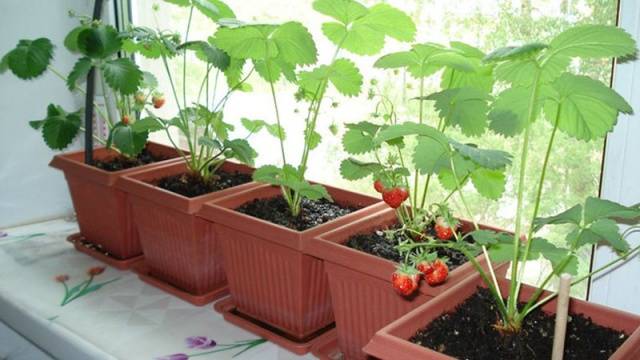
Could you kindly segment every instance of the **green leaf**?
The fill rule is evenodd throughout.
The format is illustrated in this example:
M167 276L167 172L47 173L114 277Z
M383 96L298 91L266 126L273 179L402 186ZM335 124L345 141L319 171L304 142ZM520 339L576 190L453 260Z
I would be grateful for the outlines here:
M417 144L413 153L413 162L416 169L420 171L421 174L434 174L438 173L443 169L448 169L450 166L449 160L450 154L450 150L448 144L443 144L432 138L431 137L419 136Z
M140 153L145 148L148 136L148 132L137 132L130 126L119 123L110 131L108 143L113 145L123 153L130 156L134 156Z
M414 78L421 78L429 76L435 73L444 67L451 66L452 69L464 68L465 72L471 69L480 69L474 67L473 62L465 58L457 49L449 49L439 44L433 43L414 44L411 50L409 51L388 54L378 59L374 66L380 68L405 68Z
M156 77L152 73L145 71L142 72L143 77L142 82L140 86L141 88L150 89L154 89L158 87L158 82Z
M231 58L229 65L224 71L225 77L226 77L229 88L238 88L239 84L242 79L243 72L243 68L246 60L241 59ZM242 88L239 89L242 90Z
M609 200L592 197L588 197L585 202L584 209L584 222L588 224L596 220L607 218L610 219L633 219L640 216L640 210L638 206L630 207L625 206Z
M317 184L311 184L305 181L301 181L290 188L295 191L293 192L299 193L301 196L311 200L315 200L326 199L332 201L332 199L326 188L324 186Z
M542 227L546 225L567 224L572 224L579 225L582 219L582 212L583 208L582 205L576 205L565 211L561 213L553 216L545 217L539 217L534 220L534 230L535 232L539 231Z
M451 146L459 152L463 156L469 159L475 163L487 169L502 169L511 163L511 154L500 150L486 149L481 149L472 144L463 144L450 139Z
M47 109L47 117L41 122L32 122L30 123L32 127L36 128L36 126L42 128L42 133L45 143L52 149L57 150L61 150L67 147L77 135L80 129L81 123L81 119L78 112L70 113L65 112L62 107L52 104L50 104Z
M281 183L280 178L282 174L282 169L272 165L266 165L256 169L253 174L253 180L257 182L270 184L275 185L280 185Z
M223 27L218 29L213 38L215 46L224 51L233 58L260 60L274 57L278 55L278 48L275 42L269 38L270 36L277 27L276 25L246 25L234 28L229 28Z
M600 58L621 57L632 55L636 50L636 44L632 37L624 30L615 26L599 25L583 25L570 28L561 33L554 38L549 45L548 54L545 54L546 59L557 56L591 58Z
M494 231L488 230L484 230L475 230L469 234L473 239L475 243L486 246L498 243L498 233Z
M444 147L448 147L449 140L443 133L428 125L409 122L400 124L388 126L380 131L374 140L378 144L393 141L403 138L406 136L415 135L429 137L435 140Z
M141 119L133 123L131 127L133 131L138 133L143 132L153 132L165 129L165 124L161 121L154 117L149 116Z
M564 273L569 273L576 276L578 272L578 258L567 249L558 247L543 238L532 238L530 250L529 260L534 260L542 257L550 261L554 270ZM568 264L562 269L558 268L567 257L571 257Z
M589 229L589 230L599 237L599 242L604 242L608 244L618 252L623 253L629 251L630 247L628 243L622 238L618 224L614 220L608 219L599 219L592 224Z
M78 33L77 43L79 51L86 56L95 59L105 59L117 53L122 48L122 40L119 36L118 31L113 26L109 25L99 24L85 29Z
M569 65L571 59L567 57L555 57L550 59L541 65L534 59L520 59L504 62L497 65L494 72L497 79L505 81L517 86L528 87L532 86L537 72L540 71L540 83L549 83L553 81L564 72Z
M0 74L4 73L5 72L9 69L8 57L8 53L7 52L0 60Z
M505 190L506 183L506 179L504 171L498 170L494 170L479 168L473 171L470 174L471 181L478 192L485 197L492 200L497 200L501 197Z
M342 161L340 167L340 173L343 178L349 180L356 180L360 179L365 178L370 175L383 170L384 169L380 164L376 163L367 162L363 162L353 158L349 158Z
M378 146L374 141L375 132L371 133L363 131L358 128L349 128L343 136L342 140L343 148L347 153L356 155L359 154L363 154L373 150L377 148Z
M234 18L236 17L234 13L230 7L223 2L219 0L191 0L193 5L203 14L212 20L217 21L224 18Z
M70 52L75 53L79 52L80 50L78 46L78 37L81 32L86 29L90 27L86 25L81 25L77 27L76 27L70 31L67 35L64 40L64 45Z
M581 76L565 73L554 82L553 87L558 92L559 101L550 100L545 103L545 113L548 120L554 125L556 113L558 117L558 128L570 136L581 140L590 141L604 137L606 133L612 130L616 122L619 113L632 114L632 108L622 97L609 87L598 81L585 76Z
M236 139L232 140L224 140L224 147L231 149L233 153L232 157L248 165L253 166L255 159L257 155L256 151L251 147L247 140L243 139Z
M191 0L164 0L165 2L176 5L182 7L187 7L191 5Z
M346 96L357 96L360 92L363 81L363 77L354 63L346 59L336 59L330 66L324 65L319 66L311 71L303 71L299 73L299 83L301 87L310 93L314 94L323 92L327 84L327 80L332 83L338 92Z
M198 139L198 143L199 145L214 149L215 150L220 150L224 147L223 146L217 139L209 138L203 136Z
M517 59L529 59L534 57L549 46L546 44L536 42L534 43L530 43L520 46L510 46L499 48L493 51L487 55L484 59L485 62L498 62Z
M379 3L372 6L369 10L368 14L356 20L353 25L360 25L367 26L372 29L402 42L408 42L413 41L416 33L416 27L412 19L404 12L396 8L385 3Z
M273 33L271 38L278 47L279 55L286 63L300 65L308 65L317 62L317 49L312 37L308 30L301 23L292 21L280 25Z
M440 117L445 120L445 123L450 126L459 126L463 133L470 136L477 136L483 134L487 126L487 116L489 95L481 90L476 88L459 88L457 89L450 89L429 95L425 99L435 101L435 108L438 112Z
M101 68L105 80L111 88L125 95L134 93L139 87L142 81L143 75L139 67L128 58L117 58L119 59L110 60L104 63Z
M43 74L47 69L53 56L53 46L50 40L46 38L40 38L35 40L20 40L16 47L3 57L3 67L6 66L20 79L27 80L35 78Z
M214 37L210 37L209 42L201 41L191 41L180 45L177 49L185 48L193 51L198 59L202 61L210 64L222 71L224 71L229 66L230 60L229 56L223 51L212 45L214 41Z
M359 16L353 18L349 15L345 16L341 10L333 7L336 11L328 11L329 16L336 18L341 23L331 22L322 24L322 30L326 37L335 44L355 54L362 55L371 55L377 53L383 48L386 36L392 37L400 41L412 41L416 31L415 25L409 16L403 12L387 4L377 4L368 9L360 9ZM338 7L342 6L335 0L330 2ZM328 6L323 5L322 10L326 10Z
M365 6L353 0L315 0L312 5L314 10L325 15L332 17L337 20L346 25L367 14L368 10Z
M282 71L279 65L272 59L265 61L253 61L256 72L266 81L272 83L277 82L280 78Z
M93 66L92 60L87 57L82 57L75 63L73 68L67 78L67 84L68 88L72 91L76 88L78 81L85 80L90 70Z
M448 158L446 163L442 165L438 173L438 179L443 187L448 191L452 191L456 190L458 186L458 181L461 188L468 182L468 177L470 173L478 168L477 164L459 155L454 153L451 161ZM452 160L455 168L455 176L450 163Z
M499 134L509 137L519 134L524 130L526 124L532 92L532 88L512 87L501 92L493 103L492 108L488 115L489 121L489 128ZM537 118L537 115L545 99L551 95L550 91L545 86L539 90L537 101L534 104L534 122Z
M256 133L260 131L265 125L266 127L266 122L262 120L253 120L246 118L241 118L241 122L244 127L251 133Z
M156 41L152 41L136 42L130 39L124 39L122 45L122 50L130 54L137 53L148 59L157 59L161 57L164 52L166 56L170 57L174 55L165 48L160 42Z
M305 131L305 142L309 144L308 145L310 149L311 150L315 149L320 143L322 139L321 135L317 132L312 130L311 132Z

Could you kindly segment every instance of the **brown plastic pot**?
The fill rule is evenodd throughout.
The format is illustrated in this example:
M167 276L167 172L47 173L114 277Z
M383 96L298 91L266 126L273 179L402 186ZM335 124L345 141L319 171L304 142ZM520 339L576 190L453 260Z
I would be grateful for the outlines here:
M381 210L383 204L377 199L364 195L329 186L325 186L337 204L363 207L359 210L305 231L297 231L241 213L234 209L252 200L269 198L281 195L279 187L263 186L230 197L210 202L203 206L199 215L215 224L216 232L221 241L229 283L229 289L237 311L281 331L291 339L302 342L334 322L327 280L322 261L307 254L308 243L317 235Z
M216 299L226 293L226 279L220 252L220 245L211 224L195 216L205 202L244 191L257 186L254 182L244 184L212 193L190 198L158 187L153 182L163 177L185 173L188 169L184 161L126 175L119 180L117 186L129 194L129 201L145 256L143 267L138 268L140 277L144 280L170 293L196 305L203 305ZM252 174L253 168L226 161L220 170Z
M126 200L127 194L114 186L117 180L124 175L144 169L152 168L177 161L178 155L174 149L157 143L149 142L147 147L151 153L170 159L134 168L119 171L109 172L84 163L84 151L80 151L57 155L50 161L50 166L62 170L66 178L80 230L80 234L84 240L100 247L108 256L97 252L85 251L89 254L118 268L125 268L130 264L128 260L142 255L141 249ZM95 159L104 159L118 155L115 151L104 148L95 148L93 154Z
M451 271L446 282L440 286L432 287L422 280L418 292L410 298L400 296L393 289L391 283L391 274L395 271L396 263L376 256L353 249L344 245L349 238L358 234L365 234L397 224L397 216L393 209L388 208L382 211L316 237L310 244L308 248L309 253L324 260L328 275L337 330L337 344L333 343L322 344L312 351L321 358L330 358L341 353L344 359L366 359L367 355L361 350L377 331L389 323L453 287L474 273L473 265L468 262ZM467 221L461 220L462 232L470 232L474 226ZM486 269L486 261L484 256L477 256L477 261ZM481 228L502 231L488 226L480 225ZM498 271L504 271L504 267L499 267Z
M363 349L366 353L382 360L394 360L398 359L411 360L425 359L442 360L450 360L454 358L408 341L416 332L444 313L454 310L457 305L461 303L476 292L478 286L486 287L478 275L476 275L444 293L435 299L419 307L377 332L374 337ZM631 335L623 344L609 359L614 360L632 360L640 358L640 316L613 309L600 305L572 298L569 307L569 312L573 314L582 314L592 319L594 323L621 331ZM532 286L523 285L521 289L520 300L525 302L535 290ZM554 315L557 300L555 299L546 304L541 310ZM498 279L503 295L508 294L509 280ZM544 297L549 293L545 292Z

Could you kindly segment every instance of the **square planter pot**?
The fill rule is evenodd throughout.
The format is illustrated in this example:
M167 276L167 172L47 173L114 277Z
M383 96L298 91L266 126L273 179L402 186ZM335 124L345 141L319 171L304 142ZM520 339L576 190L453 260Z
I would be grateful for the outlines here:
M327 279L322 261L307 254L309 242L317 235L381 210L383 205L378 199L333 187L325 186L337 204L357 206L361 209L305 231L297 231L241 213L234 209L252 200L280 196L280 189L272 186L263 186L240 194L211 202L203 206L200 216L216 224L216 232L222 243L231 296L236 312L254 320L282 335L280 344L297 353L303 353L309 351L309 341L333 323L333 317Z
M114 186L116 182L120 177L130 173L159 166L177 161L178 155L174 149L160 144L149 142L147 147L151 153L162 156L168 159L154 163L124 170L109 172L84 163L84 151L79 151L57 155L50 161L50 166L62 170L66 178L80 230L80 234L71 235L70 240L77 249L113 266L120 269L126 269L143 255L127 202L127 194ZM95 159L104 159L118 154L114 151L104 148L96 148L93 153Z
M117 186L129 195L129 205L136 222L136 227L145 256L143 261L136 269L141 279L195 305L204 305L226 294L226 279L220 251L220 244L211 224L195 215L205 202L247 190L258 185L252 182L191 198L163 189L153 184L154 181L167 176L182 174L189 170L183 161L123 176L118 182ZM253 168L226 161L220 170L249 174L253 173Z
M391 275L394 271L397 263L347 247L345 244L350 237L359 234L365 234L394 225L397 221L395 210L388 208L382 211L316 237L310 244L308 248L309 253L324 260L326 270L328 275L337 331L337 341L321 344L312 351L322 359L332 359L340 356L344 359L366 359L367 355L361 350L378 330L411 310L441 294L475 273L472 264L468 262L451 271L445 283L439 286L433 287L422 281L418 292L413 296L408 298L400 296L393 288L391 282ZM461 219L462 233L473 230L473 225ZM477 256L478 262L486 268L485 256ZM481 225L480 228L504 231ZM507 269L502 266L497 271L503 271Z
M435 299L419 307L380 330L364 349L366 353L383 360L405 359L410 360L416 359L453 360L454 358L408 341L417 331L444 313L454 310L457 305L461 303L475 293L478 286L486 287L477 274L444 293ZM589 317L597 324L625 332L631 335L623 344L609 359L614 360L631 360L640 358L640 316L631 314L581 300L571 298L569 306L569 313L582 314ZM530 286L523 285L521 289L520 300L524 302L536 289ZM542 310L550 314L555 313L557 298L544 305ZM509 280L498 279L504 296L508 292ZM549 294L545 293L543 297Z

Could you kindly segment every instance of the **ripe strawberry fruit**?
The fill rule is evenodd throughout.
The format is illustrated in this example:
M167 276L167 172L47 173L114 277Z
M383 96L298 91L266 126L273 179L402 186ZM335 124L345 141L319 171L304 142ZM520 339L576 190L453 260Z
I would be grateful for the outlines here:
M162 107L164 105L165 101L164 97L162 95L156 94L152 96L152 101L154 108L158 109Z
M438 259L431 264L431 268L429 273L425 274L425 279L430 286L434 286L439 285L445 282L448 276L448 266L442 260Z
M383 184L380 180L376 180L374 183L374 187L375 189L378 193L382 193L386 190Z
M130 119L128 115L123 115L121 121L124 125L128 125L130 123Z
M397 187L386 191L382 193L383 195L383 200L391 207L395 209L399 207L409 196L408 192L405 188Z
M420 272L425 275L427 275L433 272L434 271L432 263L425 260L423 260L416 264L416 269Z
M392 285L395 290L400 294L404 296L409 296L417 290L419 282L420 276L418 271L414 268L405 265L401 265L392 275Z
M434 229L437 237L442 240L448 240L452 238L454 234L454 231L452 227L447 223L443 217L437 217L435 222Z

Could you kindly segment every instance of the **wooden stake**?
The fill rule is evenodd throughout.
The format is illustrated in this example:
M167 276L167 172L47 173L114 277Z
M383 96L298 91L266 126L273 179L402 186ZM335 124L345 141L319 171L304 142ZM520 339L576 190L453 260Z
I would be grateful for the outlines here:
M556 314L554 336L552 356L552 360L563 360L568 315L568 311L570 298L571 275L565 273L560 276Z

